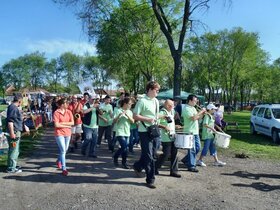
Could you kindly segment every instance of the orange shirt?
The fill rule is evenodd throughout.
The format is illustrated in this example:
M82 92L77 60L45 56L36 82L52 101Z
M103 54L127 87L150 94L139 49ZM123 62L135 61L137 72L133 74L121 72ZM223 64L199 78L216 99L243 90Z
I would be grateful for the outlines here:
M82 111L83 109L83 105L80 103L71 103L70 105L69 103L68 109L72 112L73 116L77 113L81 116L79 118L75 118L74 116L74 124L77 125L82 124L82 122L81 118L83 115ZM80 112L76 112L75 110L80 110Z
M73 121L73 115L71 111L67 109L65 110L64 115L59 108L54 113L53 120L54 118L54 123L69 122ZM55 136L71 136L71 128L56 128L55 126Z

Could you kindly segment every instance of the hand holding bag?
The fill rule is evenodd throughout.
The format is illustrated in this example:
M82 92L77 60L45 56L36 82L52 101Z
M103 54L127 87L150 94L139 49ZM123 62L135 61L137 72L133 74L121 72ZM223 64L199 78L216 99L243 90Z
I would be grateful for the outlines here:
M147 126L147 131L150 137L154 139L155 138L160 137L160 131L158 125L154 124L152 125L148 127Z
M147 132L151 139L154 139L160 137L160 130L158 125L156 124L154 124L148 127L144 124L143 120L142 122L143 126L147 129ZM157 103L156 106L156 116L157 114L157 109L158 111L157 107Z

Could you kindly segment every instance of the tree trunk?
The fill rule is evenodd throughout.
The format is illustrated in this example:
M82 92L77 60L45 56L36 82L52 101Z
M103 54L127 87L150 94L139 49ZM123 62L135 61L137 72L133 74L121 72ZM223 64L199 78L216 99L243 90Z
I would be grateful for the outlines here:
M177 55L173 58L174 62L174 82L173 97L178 96L182 95L181 94L181 81L182 67L182 63L181 54L177 53L174 55Z

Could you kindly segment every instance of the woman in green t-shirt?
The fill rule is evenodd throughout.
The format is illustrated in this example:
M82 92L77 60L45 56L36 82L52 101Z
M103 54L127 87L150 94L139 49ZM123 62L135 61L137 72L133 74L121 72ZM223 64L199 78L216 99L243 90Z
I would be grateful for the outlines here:
M214 113L217 108L212 104L208 104L207 108L206 106L207 112L204 116L203 121L202 136L202 140L204 140L204 146L199 159L197 162L197 165L201 166L206 167L206 165L202 160L207 154L208 150L210 151L210 155L214 157L215 163L214 161L214 166L223 166L227 164L223 162L218 160L216 146L215 148L214 139L214 134L212 134L216 132L215 128L215 120L213 116Z
M115 153L113 157L115 166L118 166L118 158L121 154L122 158L122 164L123 168L128 169L129 169L128 165L127 164L127 155L128 151L127 150L130 134L130 127L133 122L134 124L133 114L131 110L130 111L131 105L131 99L127 97L120 101L120 107L116 112L113 120L115 124L116 140L120 142L119 143L121 147Z

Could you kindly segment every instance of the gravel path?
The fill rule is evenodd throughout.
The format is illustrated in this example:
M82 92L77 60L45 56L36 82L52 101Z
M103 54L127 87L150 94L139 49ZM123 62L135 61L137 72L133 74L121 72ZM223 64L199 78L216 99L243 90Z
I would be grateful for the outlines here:
M98 151L98 159L84 157L79 154L80 150L73 154L68 154L67 158L69 170L69 177L63 177L55 166L57 147L50 128L47 128L37 150L28 158L19 160L24 172L20 174L12 174L0 173L1 194L0 199L0 209L14 210L31 209L37 210L46 209L118 209L235 209L279 209L280 199L280 180L279 163L275 163L251 159L239 159L225 156L219 158L227 163L227 167L215 167L211 165L213 158L207 157L204 162L209 166L200 169L199 173L189 173L184 166L180 165L181 179L169 177L168 167L164 167L156 178L156 189L150 189L145 186L145 178L136 178L134 171L114 167L112 160L112 154L107 151L105 143ZM139 157L139 149L137 149L136 154L129 157L129 164ZM180 159L185 151L180 151Z

